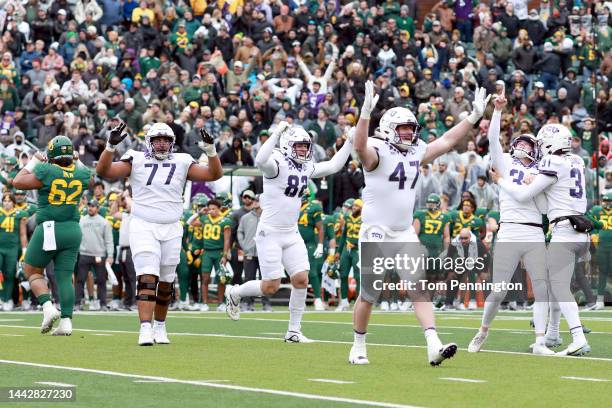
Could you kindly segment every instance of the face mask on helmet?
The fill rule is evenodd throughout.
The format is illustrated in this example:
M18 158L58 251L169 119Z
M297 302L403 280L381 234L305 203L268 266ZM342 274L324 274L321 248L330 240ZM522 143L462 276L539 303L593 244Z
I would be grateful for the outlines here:
M413 114L407 108L392 108L384 114L381 119L379 128L376 130L379 136L389 141L401 150L404 150L409 147L418 143L420 127L417 122Z
M427 201L426 206L428 210L435 211L439 209L440 207L440 203L436 201Z
M610 199L604 198L603 202L602 203L603 208L609 210L607 209L612 209L612 199Z
M538 144L534 137L530 135L521 135L514 140L511 145L510 153L513 157L518 159L522 159L526 158L532 161L536 161L538 158L537 148Z
M312 146L310 142L300 141L290 141L289 144L292 154L292 158L299 163L303 163L311 159L312 151Z
M280 146L282 152L293 160L298 163L304 163L312 159L312 144L310 135L304 130L298 127L293 127L282 137Z
M169 136L157 136L150 138L149 147L151 153L156 159L160 160L164 160L168 158L172 150L174 139Z

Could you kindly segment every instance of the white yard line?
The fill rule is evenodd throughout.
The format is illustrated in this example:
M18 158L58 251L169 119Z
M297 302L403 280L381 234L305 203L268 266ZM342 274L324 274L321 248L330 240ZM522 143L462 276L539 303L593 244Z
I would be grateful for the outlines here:
M353 384L356 382L352 381L348 381L331 379L308 379L308 381L317 382L327 383L338 384Z
M442 377L438 378L441 380L452 381L460 382L475 383L485 383L488 381L484 380L474 379L450 377Z
M249 336L206 333L175 332L173 333L167 333L171 336L185 336L229 338L250 340L251 339L257 340L284 341L284 339L280 337ZM420 345L392 344L377 343L368 343L368 346L402 348L417 348L424 349L428 346ZM594 357L587 357L583 356L579 357L569 356L555 356L558 358L564 358L571 359L575 361L583 360L588 361L599 361L612 362L612 358ZM73 328L73 331L90 332L105 332L112 333L131 334L135 335L140 333L136 331L87 329L77 329ZM542 358L531 353L496 350L481 350L480 352L528 356ZM317 340L313 339L315 343L352 345L353 341ZM40 327L28 326L0 325L0 327L40 330ZM466 351L466 348L459 349Z
M76 385L72 384L63 383L57 382L35 382L35 384L46 385L57 387L69 388L70 387L76 387Z
M56 369L78 372L144 380L156 380L156 381L207 387L237 391L257 393L305 399L347 403L357 405L381 407L394 408L417 408L413 406L400 404L338 397L334 397L322 395L261 388L250 387L226 384L221 384L213 382L184 380L165 377L153 376L125 373L114 371L93 369L77 367L46 364L8 360L0 360L0 364L5 364Z
M574 380L582 381L599 382L608 382L612 380L607 379L603 379L584 377L564 376L560 377L563 379Z

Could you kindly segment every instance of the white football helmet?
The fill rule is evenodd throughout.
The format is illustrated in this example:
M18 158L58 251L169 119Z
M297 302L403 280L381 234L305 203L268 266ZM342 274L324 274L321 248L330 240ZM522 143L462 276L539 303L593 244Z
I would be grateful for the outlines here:
M312 139L309 133L305 129L300 126L292 126L284 131L280 138L279 146L282 153L288 157L299 163L303 163L312 159ZM307 152L303 155L298 153L295 148L295 144L306 144L308 148Z
M159 160L164 160L168 158L172 151L175 140L175 136L171 128L167 124L163 123L154 123L147 131L145 138L145 144L149 153ZM155 151L152 145L151 140L156 137L165 137L171 139L171 143L169 149L165 151Z
M509 151L511 155L515 158L520 159L527 158L533 161L539 160L539 145L536 137L531 134L521 134L512 141ZM527 141L532 145L533 149L531 152L526 151L522 149L517 148L518 141Z
M379 127L375 132L375 136L387 140L398 147L403 148L418 144L419 134L420 127L415 116L409 109L402 107L395 107L386 111L380 120ZM401 139L397 129L399 126L407 124L413 126L413 135L412 140L407 143Z
M552 154L569 152L571 149L571 144L572 136L569 130L564 125L556 124L546 124L538 131L537 139L542 156L544 156Z

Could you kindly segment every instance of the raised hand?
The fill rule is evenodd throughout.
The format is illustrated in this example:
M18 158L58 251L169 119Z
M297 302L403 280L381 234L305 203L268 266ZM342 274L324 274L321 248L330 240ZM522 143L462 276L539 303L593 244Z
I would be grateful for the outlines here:
M127 125L123 122L120 122L115 128L111 129L107 143L112 146L116 146L117 145L123 141L127 135L124 131Z
M274 131L272 132L272 136L277 137L279 137L292 126L286 121L282 121L277 124L277 125Z
M368 80L365 85L365 97L360 114L360 118L368 120L378 101L379 95L375 93L374 89L374 85L372 81Z
M503 111L507 104L507 100L505 96L505 93L501 93L500 95L495 95L493 102L496 111Z
M200 129L200 134L202 141L201 149L205 152L207 156L212 157L217 155L216 149L214 143L214 138L204 127Z
M473 125L482 117L485 111L487 105L492 95L487 96L485 87L479 88L478 86L475 91L475 97L472 103L472 111L468 117L468 121Z

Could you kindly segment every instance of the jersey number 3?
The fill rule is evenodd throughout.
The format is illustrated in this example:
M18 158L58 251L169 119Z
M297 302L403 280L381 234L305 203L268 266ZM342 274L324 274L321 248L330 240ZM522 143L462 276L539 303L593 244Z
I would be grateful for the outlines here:
M399 182L398 188L402 191L405 187L405 183L407 178L403 162L399 162L394 170L389 177L388 181L394 182ZM418 172L419 165L419 161L410 161L409 163L411 167L414 166L416 167L416 175L409 189L414 189L419 176L419 170Z
M575 182L576 188L572 188L569 190L570 196L576 198L580 199L583 197L582 176L580 169L576 168L572 168L570 172L570 177L575 180Z

